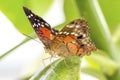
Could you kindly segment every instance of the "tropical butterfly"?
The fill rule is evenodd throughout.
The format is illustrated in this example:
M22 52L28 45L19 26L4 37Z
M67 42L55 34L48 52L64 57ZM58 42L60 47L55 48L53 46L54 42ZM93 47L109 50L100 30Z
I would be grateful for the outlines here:
M77 19L67 24L63 29L59 31L52 28L51 27L47 22L40 17L35 14L30 10L25 7L23 7L24 11L30 22L34 30L38 36L39 38L45 46L45 48L52 56L57 55L63 57L70 57L76 55L76 56L80 56L80 57L85 55L89 55L91 52L96 50L97 49L93 42L89 39L89 33L90 33L87 22L83 19Z

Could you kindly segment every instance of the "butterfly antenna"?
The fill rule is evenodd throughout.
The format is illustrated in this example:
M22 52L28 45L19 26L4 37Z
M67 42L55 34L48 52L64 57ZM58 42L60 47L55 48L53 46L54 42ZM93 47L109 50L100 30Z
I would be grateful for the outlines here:
M33 38L33 37L23 33L23 35L24 35L30 38L31 39L32 39L37 42L41 44L39 41L35 40L35 38Z

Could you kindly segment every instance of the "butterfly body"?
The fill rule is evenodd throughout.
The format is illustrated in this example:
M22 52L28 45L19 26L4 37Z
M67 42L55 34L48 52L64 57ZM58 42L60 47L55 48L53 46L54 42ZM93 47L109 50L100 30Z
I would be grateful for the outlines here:
M94 44L89 38L88 35L89 37L89 29L86 21L82 19L77 19L69 23L60 31L53 29L51 27L47 22L40 17L31 12L30 10L24 7L23 8L24 10L26 15L27 15L30 22L39 38L45 46L45 50L46 48L48 51L52 56L57 55L63 57L70 57L74 55L79 56L89 55L91 52L96 50L96 48Z

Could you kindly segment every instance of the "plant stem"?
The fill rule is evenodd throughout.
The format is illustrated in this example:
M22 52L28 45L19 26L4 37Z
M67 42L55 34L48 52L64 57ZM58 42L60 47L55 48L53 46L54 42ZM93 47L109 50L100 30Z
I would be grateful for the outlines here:
M24 40L14 47L6 52L2 55L0 57L0 61L2 59L13 51L25 43L31 39L26 37Z
M118 54L118 50L114 47L116 47L112 41L111 33L110 32L107 24L102 12L100 8L100 6L98 2L98 0L75 0L77 5L79 9L80 14L86 19L87 19L89 26L91 30L91 37L92 39L95 43L98 49L101 49L106 51L109 55L109 56L118 62L120 61L120 54Z

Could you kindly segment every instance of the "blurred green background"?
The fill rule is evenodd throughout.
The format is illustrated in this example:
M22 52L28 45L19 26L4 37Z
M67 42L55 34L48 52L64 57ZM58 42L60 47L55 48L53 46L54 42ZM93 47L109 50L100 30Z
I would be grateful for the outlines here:
M43 0L10 0L8 1L0 0L0 10L12 23L18 32L26 34L31 36L34 38L36 38L36 36L33 31L33 30L26 17L23 11L22 7L24 6L32 10L33 12L42 17L48 12L55 1L61 2L60 3L62 7L62 10L61 10L64 14L63 20L62 23L59 23L53 26L57 29L60 29L64 27L64 25L73 20L79 18L83 18L87 20L90 28L90 33L91 31L90 37L94 42L96 46L98 49L99 50L90 55L92 56L87 56L80 60L76 60L74 61L74 59L75 58L69 59L72 60L70 63L74 62L76 61L80 61L81 63L76 63L79 65L75 66L75 64L71 64L72 68L76 68L80 67L80 65L84 60L85 59L87 66L83 67L80 68L78 73L76 70L74 74L81 74L80 73L81 72L83 72L90 75L95 77L99 79L97 80L120 80L120 33L120 16L119 18L120 10L120 0L114 0L116 1L110 0ZM7 51L0 56L0 60L2 61L5 57L10 55L14 51L21 46L25 44L31 40L29 37L25 36L25 39L17 44L12 48ZM63 78L66 77L62 75L65 75L64 70L60 75L63 79L64 80L70 80L72 79L70 77L71 75L69 71L68 78ZM41 74L34 77L42 78L41 77L41 75L46 74L43 72L46 72L50 66L48 66L41 72L37 71ZM56 74L59 74L59 68L61 64L60 62L57 67L54 68L57 69L58 69L58 73L56 70ZM32 72L30 76L23 76L27 79L31 77L33 78L32 75L36 74ZM46 79L47 80L56 80L54 77L54 76ZM80 80L79 76L76 76L76 77L71 80L73 80ZM57 20L54 20L58 18L61 16L58 16L54 18L53 22ZM59 62L59 60L55 62L53 63L55 64ZM9 35L9 31L7 34ZM63 4L63 5L61 4L62 2ZM49 75L47 76L52 76L50 75Z

